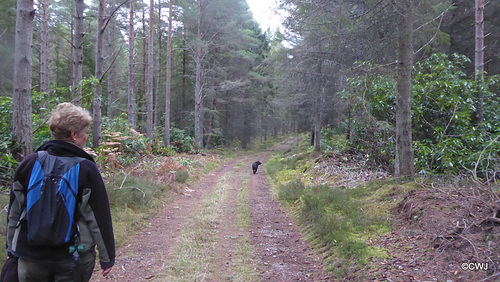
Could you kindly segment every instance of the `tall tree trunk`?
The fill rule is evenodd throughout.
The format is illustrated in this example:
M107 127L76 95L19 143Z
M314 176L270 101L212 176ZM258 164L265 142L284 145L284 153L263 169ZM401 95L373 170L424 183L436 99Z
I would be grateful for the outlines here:
M202 29L202 15L203 11L202 6L202 0L199 0L198 3L198 27L197 36L198 42L196 43L195 52L196 75L195 82L195 97L194 101L195 105L194 115L195 121L195 143L198 148L203 148L203 130L202 95L202 73L203 75L202 65L204 54L204 49L202 45L203 38Z
M144 108L146 97L146 88L147 66L147 54L146 50L147 44L146 27L145 10L143 7L142 12L142 40L143 46L142 51L142 88L140 93L139 94L139 115L141 123L141 130L143 131L142 125L145 120L144 115Z
M105 26L106 17L105 16L105 0L99 0L98 14L97 33L96 43L95 64L95 77L100 81L96 87L95 92L95 96L93 106L93 146L94 148L99 146L102 140L102 130L101 132L102 124L102 91L103 69L104 60L103 53L103 46Z
M80 82L83 78L82 65L83 67L83 50L84 28L84 14L85 4L83 0L76 0L75 10L74 29L74 33L73 37L74 41L73 50L73 61L72 82L72 86L74 90L78 89L78 91L73 93L74 97L72 98L77 105L79 103L82 97L82 92L80 88L78 88Z
M70 27L70 61L67 67L68 67L68 73L70 74L69 79L67 83L67 85L73 85L73 80L74 76L73 71L75 62L74 61L74 33L75 35L74 28L74 19L71 20ZM59 86L59 70L56 70L55 72L56 80L56 84L58 88ZM66 94L66 100L72 100L72 94L71 92ZM59 61L59 57L60 56L56 55L56 61ZM56 48L55 52L57 55L58 51L57 48Z
M129 30L129 39L128 37L129 45L129 54L128 77L128 122L131 127L136 127L135 96L135 55L135 41L134 18L134 6L135 0L130 0Z
M20 151L14 153L14 157L19 161L32 151L32 124L31 111L32 107L31 92L32 52L33 22L35 12L33 4L33 0L17 0L16 22L15 43L13 93L13 133L15 141L20 145Z
M162 31L161 22L162 24L161 17L161 4L159 0L158 7L158 25L157 23L158 31L158 58L156 61L156 67L157 71L156 74L156 84L154 100L154 126L155 128L159 126L160 118L160 97L161 73L162 67L161 69L162 45Z
M215 93L210 97L210 101L207 101L208 106L207 104L206 108L209 109L209 114L205 117L206 125L206 134L207 138L206 140L206 144L211 144L214 131L213 129L215 125L216 121L215 113L217 110L217 94Z
M315 107L314 126L314 151L319 152L321 149L321 137L322 119L322 115L321 111L322 105L322 91L323 93L322 86L322 60L318 58L316 86L317 85Z
M412 87L411 78L413 63L413 12L412 14L413 1L399 0L400 15L399 30L400 34L399 41L399 53L398 92L396 100L396 142L395 173L396 176L413 176L414 172L412 141L411 114L411 93Z
M195 92L195 109L194 113L195 117L195 143L198 148L203 148L203 138L202 113L202 109L201 102L202 104L201 91L202 69L202 57L197 53L201 52L201 48L197 47L197 51L196 58L195 57L196 69Z
M475 79L477 83L478 97L477 115L478 121L484 121L484 94L483 90L484 76L484 5L485 7L484 0L475 0L475 31L476 35L475 46Z
M153 108L154 110L153 101L153 90L154 72L153 74L154 68L154 62L153 58L154 50L154 36L153 38L154 32L154 0L150 0L149 15L149 24L148 47L148 51L147 74L147 137L151 139L153 138Z
M173 6L173 0L169 0L169 10L168 23L167 46L166 71L166 84L165 107L165 125L164 131L165 136L164 139L165 146L170 146L170 111L171 89L171 78L172 72L171 68L172 52L172 28L173 10L172 12Z
M187 80L187 50L185 41L183 41L184 47L182 51L182 80L181 101L181 111L183 114L186 110L186 106ZM183 31L183 37L184 39L186 35L185 32L185 28ZM182 121L184 120L180 120L179 124L182 128Z
M47 92L49 88L49 44L49 11L48 12L49 6L49 0L42 0L42 16L40 36L40 92Z
M107 81L108 85L108 95L107 116L111 119L115 119L118 115L118 106L117 81L117 68L115 64L114 60L109 60L111 65L109 67L109 73ZM107 34L107 46L108 58L112 58L116 56L115 45L115 41L116 23L111 19L110 19L106 34ZM110 10L114 10L113 3L110 7Z

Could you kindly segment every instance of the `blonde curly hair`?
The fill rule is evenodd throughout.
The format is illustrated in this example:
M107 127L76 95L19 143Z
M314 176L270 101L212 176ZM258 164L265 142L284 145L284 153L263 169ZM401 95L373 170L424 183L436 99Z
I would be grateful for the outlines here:
M92 119L88 111L81 107L66 102L58 105L53 111L49 119L49 125L51 132L52 137L57 140L68 140L71 136L71 132L80 133L80 132L88 130L92 121Z

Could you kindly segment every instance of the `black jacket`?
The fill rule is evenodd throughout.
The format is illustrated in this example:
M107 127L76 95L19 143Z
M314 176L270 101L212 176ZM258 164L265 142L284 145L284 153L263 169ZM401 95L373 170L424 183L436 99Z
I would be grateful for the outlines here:
M115 244L109 202L105 186L99 171L92 157L80 148L72 143L59 140L52 140L43 144L37 151L48 151L50 155L69 157L81 157L86 159L80 163L79 184L77 198L80 204L78 223L80 232L80 239L86 250L93 249L97 244L101 267L106 268L113 267L115 260ZM59 247L44 247L30 245L27 241L25 221L21 226L18 238L14 236L20 215L25 207L25 197L32 169L37 158L37 153L29 155L21 162L16 171L11 192L10 199L7 229L7 245L8 251L18 257L28 260L38 260L55 262L70 259L69 246L75 242Z

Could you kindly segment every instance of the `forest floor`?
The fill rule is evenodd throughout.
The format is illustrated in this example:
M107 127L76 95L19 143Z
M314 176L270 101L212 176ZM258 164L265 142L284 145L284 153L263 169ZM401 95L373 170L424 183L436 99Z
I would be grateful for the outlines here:
M124 246L118 249L116 263L109 275L104 278L96 270L91 281L335 281L339 280L362 281L499 281L500 248L498 244L499 224L497 217L497 206L500 201L491 188L475 185L465 186L452 181L447 185L417 184L421 188L408 192L397 186L382 196L394 204L388 217L392 227L390 232L376 235L367 240L368 245L386 250L386 255L371 258L367 265L354 268L342 279L334 278L328 268L327 257L308 243L302 229L274 196L262 166L256 174L252 174L251 165L257 159L264 163L276 152L294 144L289 142L282 147L256 154L241 156L227 162L220 168L202 178L193 187L184 187L180 196L166 206L139 233L131 235ZM360 176L352 175L354 182Z

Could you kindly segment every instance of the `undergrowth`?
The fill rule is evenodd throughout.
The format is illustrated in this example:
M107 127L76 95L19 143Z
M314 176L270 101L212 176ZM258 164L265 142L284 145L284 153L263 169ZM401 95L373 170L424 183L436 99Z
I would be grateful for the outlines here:
M9 200L9 192L11 191L4 190L0 190L0 205L3 209L0 210L0 241L5 243L6 237L7 215ZM0 248L0 265L3 265L5 261L7 258L7 252L5 248Z
M167 157L151 156L146 158L142 158L140 162L133 167L110 174L106 176L105 181L111 208L116 244L118 247L124 244L130 236L131 232L134 232L144 227L151 218L155 216L158 212L176 198L180 189L179 185L189 186L197 182L201 177L219 166L218 158L202 157L195 155L179 155L174 157ZM172 172L175 174L175 181L169 178Z
M145 226L150 218L154 216L163 206L174 198L174 192L166 185L157 184L142 178L131 176L126 177L122 174L116 174L107 179L107 190L111 208L116 243L117 247L123 245L130 235L130 231L135 231Z
M277 155L266 162L266 170L274 187L276 195L295 216L307 235L310 242L323 256L332 275L340 279L353 278L359 278L363 276L362 269L369 268L372 258L384 258L389 256L389 250L369 244L369 238L386 235L390 232L392 227L389 219L391 210L409 191L418 189L417 185L400 179L374 180L350 188L343 186L335 185L334 179L329 184L327 178L324 185L313 185L310 180L310 174L316 173L321 168L315 164L322 157L317 153L310 152L307 148L307 143Z
M297 210L297 216L301 225L309 227L310 238L314 238L314 243L319 246L328 247L326 251L331 260L335 254L334 266L349 265L353 264L364 265L368 263L370 257L383 255L385 253L379 249L369 246L365 241L364 234L377 230L390 230L390 226L386 219L377 214L364 212L363 207L369 193L363 187L352 189L348 189L344 187L332 187L327 185L305 186L299 178L279 186L278 191L278 197L292 208Z

